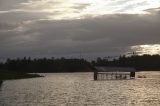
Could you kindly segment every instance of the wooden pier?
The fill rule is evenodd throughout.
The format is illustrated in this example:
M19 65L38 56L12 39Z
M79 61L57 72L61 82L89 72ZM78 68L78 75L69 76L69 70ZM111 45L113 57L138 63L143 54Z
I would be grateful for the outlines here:
M94 72L94 80L114 80L129 79L133 79L135 78L135 74L136 70L133 68L116 67L95 67L96 70Z

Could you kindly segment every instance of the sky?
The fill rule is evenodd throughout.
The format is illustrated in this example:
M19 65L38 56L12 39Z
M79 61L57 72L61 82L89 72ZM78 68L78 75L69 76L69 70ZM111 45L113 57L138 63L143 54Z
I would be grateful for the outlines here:
M137 52L141 54L160 54L160 0L0 0L0 60L4 60L8 58L21 58L25 56L28 57L38 58L43 57L52 57L83 58L90 60L100 57L126 55L131 52Z

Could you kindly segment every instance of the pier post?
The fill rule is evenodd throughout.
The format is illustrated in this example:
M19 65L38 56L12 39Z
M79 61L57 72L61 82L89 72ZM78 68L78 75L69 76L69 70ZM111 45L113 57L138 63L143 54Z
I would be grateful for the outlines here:
M135 72L130 72L130 78L135 78Z
M97 80L97 73L98 72L94 71L94 80Z

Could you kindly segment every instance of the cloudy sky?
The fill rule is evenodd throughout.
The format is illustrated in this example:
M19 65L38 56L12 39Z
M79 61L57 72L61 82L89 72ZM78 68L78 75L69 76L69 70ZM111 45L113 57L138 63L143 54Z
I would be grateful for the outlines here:
M82 57L88 59L93 59L97 57L116 56L126 54L129 52L137 51L146 54L160 54L160 0L0 0L0 60L3 60L7 58L12 58L28 56L35 57Z

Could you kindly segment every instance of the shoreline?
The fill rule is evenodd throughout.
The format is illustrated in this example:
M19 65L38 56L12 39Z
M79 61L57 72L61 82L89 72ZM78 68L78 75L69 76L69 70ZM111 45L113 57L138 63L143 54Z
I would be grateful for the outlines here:
M1 85L3 81L8 80L22 79L30 78L43 77L43 76L36 74L22 73L14 72L6 70L0 70L0 83Z
M45 77L42 75L37 74L39 73L24 73L14 72L6 70L0 70L0 84L2 84L4 80L8 80L23 79L32 78ZM160 71L155 70L153 71L154 70L150 71L146 70L148 71L144 70L138 70L136 73L141 75L146 74L147 74L148 77L148 72L154 72L152 73L156 72L160 72ZM45 72L44 73L77 73L81 72L85 73L90 72L95 72L90 70L88 71L80 71L72 72L68 71L68 72L67 71L63 72ZM40 72L42 73L44 72L42 72Z

